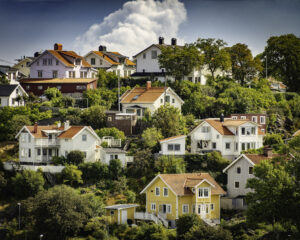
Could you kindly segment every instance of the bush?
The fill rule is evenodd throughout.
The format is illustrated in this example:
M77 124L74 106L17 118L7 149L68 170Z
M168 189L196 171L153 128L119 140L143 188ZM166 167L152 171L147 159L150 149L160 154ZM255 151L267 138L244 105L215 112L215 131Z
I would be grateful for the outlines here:
M83 163L85 158L84 153L78 150L74 150L69 153L68 152L67 159L66 163L69 164L79 165L79 164Z
M103 128L95 130L95 131L100 138L101 138L105 136L111 136L115 138L113 139L121 139L123 142L125 139L125 135L123 131L121 131L114 127L110 128Z
M62 171L61 175L64 183L68 184L72 186L78 186L78 185L83 183L83 181L81 177L82 175L82 173L79 169L78 171L78 167L74 165L66 165L64 169Z
M104 164L100 162L95 162L93 163L83 163L78 166L80 168L78 169L82 171L82 177L85 183L90 183L92 184L104 179L107 179L109 175L108 165Z

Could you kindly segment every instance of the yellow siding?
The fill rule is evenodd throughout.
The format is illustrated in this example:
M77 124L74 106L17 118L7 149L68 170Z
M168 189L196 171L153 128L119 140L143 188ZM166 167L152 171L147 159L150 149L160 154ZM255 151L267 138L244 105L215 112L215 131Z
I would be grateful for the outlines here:
M131 207L133 208L128 208L127 211L127 219L135 220L134 219L135 207Z
M159 211L159 205L166 204L170 204L171 206L171 213L167 215L167 219L170 220L175 220L176 218L176 197L175 195L160 178L157 178L155 182L146 190L146 211L150 213L156 213L156 215ZM163 196L163 187L168 188L168 196ZM158 196L155 195L155 190L156 186L160 188L160 195ZM156 205L156 210L154 211L151 210L151 203L155 203Z
M211 215L210 218L213 219L219 219L220 217L220 195L212 195L211 200L212 200L211 202L214 206L214 210L210 210Z
M135 207L131 207L131 208L117 210L106 209L106 216L109 216L110 218L111 223L119 223L119 219L121 224L122 220L122 211L127 211L127 219L135 220L134 219ZM112 214L111 216L111 212L114 212L113 216ZM118 215L119 213L119 217Z
M184 196L178 197L179 204L178 205L178 216L180 216L184 214L183 211L183 205L187 204L189 209L188 208L189 212L187 213L192 213L192 207L195 202L194 197L195 199L194 195L190 195L192 196Z
M106 216L109 216L110 218L110 222L113 223L118 223L118 210L110 209L106 209ZM111 213L113 212L114 214L112 215Z

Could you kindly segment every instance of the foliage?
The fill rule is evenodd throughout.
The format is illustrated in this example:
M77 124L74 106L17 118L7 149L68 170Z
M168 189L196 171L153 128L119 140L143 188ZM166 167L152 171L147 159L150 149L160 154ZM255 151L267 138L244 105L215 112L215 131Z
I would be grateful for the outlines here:
M197 48L193 45L186 45L183 47L173 46L161 47L161 53L158 57L160 68L165 68L166 72L175 78L175 80L183 80L183 77L189 75L195 68L199 69L202 64L203 60L203 56L201 56Z
M101 128L105 126L105 108L101 106L93 106L84 110L82 114L82 120L84 124L90 126L94 129L97 129Z
M184 237L184 240L221 240L219 239L226 240L231 240L233 239L231 234L229 231L225 230L220 227L216 228L209 226L208 226L203 223L198 226L194 226L188 231Z
M2 191L2 189L4 189L5 188L7 184L7 180L6 180L3 172L1 170L0 173L0 195Z
M98 88L96 89L91 89L84 92L83 95L84 98L88 99L88 102L89 106L94 106L98 105L106 107L108 109L110 109L113 104L118 101L117 94L117 93L113 91L106 88Z
M111 136L115 139L121 139L123 142L125 139L125 135L123 131L116 129L118 128L113 127L111 128L106 128L96 129L95 131L100 138L104 137L105 136Z
M15 196L20 199L24 199L28 197L33 196L37 193L43 190L43 187L45 183L42 173L40 171L34 172L36 171L27 170L23 170L25 171L18 172L17 171L16 176L11 179L12 183L13 191Z
M104 179L108 178L109 174L108 165L101 162L97 162L91 163L92 162L87 162L79 165L78 167L82 172L82 178L84 181L84 183L95 183L103 179Z
M62 174L63 183L70 184L72 186L76 186L83 183L83 181L81 177L82 175L82 173L79 169L78 171L78 167L74 165L66 165L64 169L62 171L61 176Z
M264 144L265 146L269 146L275 150L279 150L279 149L284 143L282 139L282 138L281 134L272 133L270 134L266 134L266 136L264 138Z
M176 221L176 229L177 237L180 239L182 239L187 232L194 226L198 226L203 222L197 214L185 214L181 216Z
M200 52L204 54L204 64L207 65L207 66L211 73L213 80L215 80L215 74L218 69L221 70L225 70L225 71L229 69L231 65L230 56L229 54L224 47L228 44L227 43L220 39L216 39L218 40L212 38L204 39L199 38L196 43L196 45L200 50Z
M135 156L134 154L134 159L132 164L128 167L128 172L130 175L131 176L135 176L135 178L141 178L139 177L149 176L150 179L153 175L154 175L152 171L152 170L154 166L154 160L152 155L151 150L146 148L136 152Z
M263 53L261 57L265 66L266 58L267 56L268 71L268 75L274 76L277 79L282 80L287 85L290 90L296 91L300 91L300 38L292 34L288 34L284 35L278 36L273 36L268 39L267 44Z
M85 157L83 152L78 150L72 150L74 151L70 151L67 156L66 162L67 164L71 164L78 165L84 162L84 159Z
M165 138L173 136L177 136L186 133L185 120L183 116L181 114L179 109L167 104L167 105L159 107L154 113L152 117L153 119L153 126L160 130L162 134Z
M142 136L143 141L147 147L151 148L155 147L158 143L158 141L162 139L163 137L160 130L159 130L155 128L147 128L147 129L143 131Z
M20 131L23 126L26 126L31 125L31 122L28 116L24 115L15 114L17 115L13 115L12 119L8 121L8 123L10 127L10 129L8 137L9 140L14 140L16 135Z
M227 49L231 58L231 62L232 72L233 78L237 80L243 85L250 82L255 76L257 76L260 71L262 71L262 67L259 59L257 58L254 59L252 55L251 51L246 44L245 44L238 43Z
M118 76L112 72L109 72L104 69L99 69L98 74L98 76L97 87L104 88L110 88L108 89L117 88L118 86Z
M48 98L47 99L51 100L57 98L61 98L62 96L62 95L59 89L55 88L49 88L49 87L44 91L44 95Z
M25 207L27 214L31 216L34 223L34 231L38 234L43 233L45 239L64 239L68 236L74 236L82 229L92 215L92 211L88 199L78 193L73 189L64 185L60 185L38 193L35 197L26 201Z
M117 180L115 179L119 179L117 178L122 175L123 170L121 161L118 159L111 159L108 168L110 179Z
M109 220L107 217L103 216L101 217L97 217L89 219L89 220L85 226L84 229L85 232L91 235L97 239L100 240L109 239L107 238L108 234L108 230L107 227Z
M185 173L185 163L183 158L181 158L173 156L160 156L155 162L155 168L158 172L163 173Z
M7 75L0 75L0 85L9 84L9 80L8 79L6 76Z

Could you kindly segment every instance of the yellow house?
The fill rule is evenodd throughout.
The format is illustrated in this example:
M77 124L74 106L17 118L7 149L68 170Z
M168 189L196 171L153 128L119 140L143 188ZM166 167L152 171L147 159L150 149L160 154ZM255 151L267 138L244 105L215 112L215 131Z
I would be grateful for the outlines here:
M135 217L135 209L140 205L134 204L119 204L117 205L113 205L105 207L106 211L106 216L108 216L110 217L110 221L111 223L126 224L128 223L128 220L131 220L133 224Z
M227 194L208 173L187 173L183 174L159 174L142 190L141 194L146 193L146 212L153 214L168 221L168 225L175 228L175 221L181 215L189 213L196 213L206 222L210 224L218 224L220 221L220 201L221 195Z

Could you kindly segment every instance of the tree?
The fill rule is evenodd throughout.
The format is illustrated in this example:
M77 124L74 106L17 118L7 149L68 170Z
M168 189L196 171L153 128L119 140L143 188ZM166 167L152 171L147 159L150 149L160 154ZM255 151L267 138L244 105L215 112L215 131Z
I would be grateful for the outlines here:
M31 125L31 122L28 116L19 114L17 114L12 117L12 118L8 123L8 124L10 128L9 139L11 140L15 140L15 137L19 131L20 131L23 126L26 126Z
M182 239L185 234L194 226L200 226L198 225L202 224L202 220L200 218L197 214L185 214L181 216L176 221L176 229L177 237L180 239Z
M103 128L95 130L95 131L100 138L104 137L105 136L111 136L115 138L113 139L121 139L123 142L125 139L125 135L123 131L116 129L118 128L113 127L111 128Z
M221 70L225 70L225 71L229 69L231 65L230 59L230 55L229 54L224 47L228 44L227 43L220 39L216 40L212 38L204 39L199 38L195 44L200 50L200 52L204 54L204 64L207 65L209 70L210 70L213 80L215 80L215 74L218 69Z
M155 162L155 167L158 172L163 173L185 173L185 162L183 158L179 158L174 156L160 156Z
M230 55L231 59L231 61L232 75L234 79L239 81L242 85L249 82L256 76L257 76L260 71L262 71L262 67L259 59L257 58L254 59L252 55L251 51L246 44L245 44L238 43L227 49Z
M169 232L171 231L167 229L161 225L157 224L147 224L143 223L140 229L141 230L137 232L136 240L168 240L171 233Z
M69 152L67 156L67 161L66 159L67 164L71 164L78 165L84 162L85 157L83 152L78 150L74 150L70 152Z
M84 110L82 114L82 119L84 123L84 124L89 125L94 129L98 129L103 127L104 125L105 127L105 111L106 109L102 106L93 106Z
M284 146L284 144L281 134L272 133L268 133L264 138L264 144L265 146L269 146L274 149L276 150L280 150L279 149L283 144Z
M160 130L159 130L155 128L147 128L147 129L143 131L142 136L143 141L147 147L153 148L154 147L157 145L159 140L163 139L163 137Z
M246 198L248 206L247 213L247 221L252 224L256 225L260 223L272 224L275 233L277 225L284 225L290 221L289 214L295 210L290 209L290 206L294 206L293 196L295 191L294 179L289 172L286 171L283 165L284 164L272 163L268 161L264 161L254 167L254 172L255 178L248 179L247 187L252 189L254 191L247 194Z
M220 227L216 228L206 225L203 223L202 223L198 226L194 226L185 234L184 239L185 240L231 240L233 239L231 233L228 231Z
M110 176L109 175L108 165L101 162L93 162L95 163L90 162L86 162L79 165L78 167L82 172L82 177L85 183L92 183L92 184L104 179L106 179Z
M133 163L128 167L128 171L130 176L134 176L136 178L147 176L151 177L153 176L154 160L150 149L142 149L135 154L134 157Z
M184 76L189 75L195 68L199 68L202 64L203 60L203 56L201 56L198 50L195 46L191 45L186 45L183 47L173 46L161 47L161 53L158 57L160 68L164 68L166 71L166 73L172 76L177 80L183 80Z
M1 170L0 173L0 192L1 196L3 195L1 194L3 189L5 188L7 184L7 180L6 180L3 172Z
M104 106L108 109L110 109L113 104L118 101L117 92L115 92L106 88L98 88L96 89L90 89L84 92L83 95L84 98L88 99L88 105L91 106L95 106L97 105Z
M123 171L122 164L120 160L118 159L111 159L108 167L110 178L111 179L117 180L115 179L117 179L122 175Z
M74 165L66 165L64 169L62 171L62 175L63 183L70 184L72 186L76 186L83 183L83 181L81 177L82 175L82 173L79 169L78 171L78 167Z
M114 88L118 87L118 76L112 72L107 72L107 71L103 69L99 69L98 73L98 77L97 86L101 88L106 88L106 87L111 89Z
M154 112L153 117L153 123L154 127L155 127L161 131L162 135L166 138L168 137L181 135L185 133L186 131L185 124L185 120L183 116L181 114L179 109L168 104L160 107Z
M265 67L267 62L267 67L268 75L271 75L278 79L280 79L287 85L290 90L295 91L300 91L300 38L292 34L287 34L285 35L277 36L273 36L268 39L267 44L264 51L262 55L262 60Z
M84 231L90 234L94 237L99 240L103 240L107 239L108 240L107 235L108 237L108 230L109 218L105 216L101 216L103 217L97 217L89 219L89 220L85 226L84 229Z
M9 80L7 79L6 75L0 75L0 85L3 84L4 85L5 84L9 84Z
M43 187L45 183L42 173L40 171L34 172L36 171L27 170L25 170L21 172L17 172L15 177L12 177L12 185L14 193L14 194L17 198L24 199L28 197L33 196L39 192L43 190Z
M80 195L76 190L64 185L59 185L39 193L33 198L28 200L25 205L25 209L32 218L34 230L37 234L43 233L45 239L65 239L69 236L74 236L82 229L92 215L92 211L88 199Z
M50 88L48 87L44 92L44 94L47 98L48 99L51 101L53 99L57 98L61 98L62 96L62 95L59 89L55 88Z

